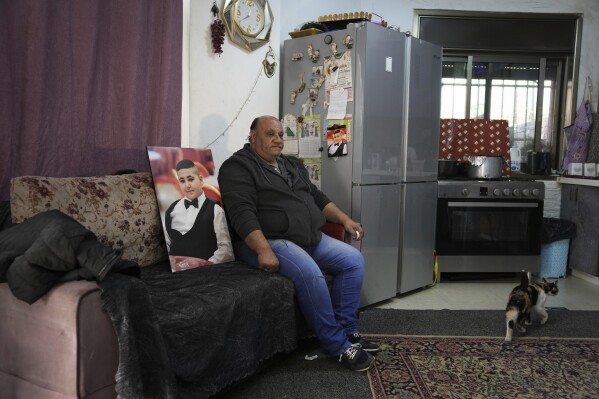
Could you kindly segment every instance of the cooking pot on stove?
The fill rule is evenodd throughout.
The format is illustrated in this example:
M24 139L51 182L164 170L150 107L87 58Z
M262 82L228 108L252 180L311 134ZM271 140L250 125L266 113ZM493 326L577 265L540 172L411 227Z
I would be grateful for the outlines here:
M464 158L468 163L466 169L467 178L478 179L497 179L501 177L502 172L502 168L505 163L504 157L499 156L467 156Z
M438 177L454 177L458 176L459 172L459 162L456 160L438 159Z

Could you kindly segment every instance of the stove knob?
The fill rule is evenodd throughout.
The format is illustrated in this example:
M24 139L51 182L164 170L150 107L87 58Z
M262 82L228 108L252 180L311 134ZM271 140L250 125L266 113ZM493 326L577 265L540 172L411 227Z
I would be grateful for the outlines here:
M469 191L467 188L465 188L461 190L461 192L462 196L466 197L467 195L468 197Z
M513 189L513 195L516 196L520 196L520 190L516 188L517 189Z
M509 196L510 194L510 190L508 188L504 188L506 189L503 189L503 192L504 196Z
M499 188L495 188L493 191L494 196L500 196L501 194L501 190Z
M522 195L526 197L530 195L530 190L528 189L523 189L522 191Z
M535 189L532 190L532 194L534 197L538 197L540 193L540 190L535 188Z

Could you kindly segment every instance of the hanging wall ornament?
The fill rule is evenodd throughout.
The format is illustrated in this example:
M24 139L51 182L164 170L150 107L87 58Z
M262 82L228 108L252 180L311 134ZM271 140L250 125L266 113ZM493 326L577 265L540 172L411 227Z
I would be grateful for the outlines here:
M223 22L219 17L219 8L214 1L211 11L213 15L213 21L210 26L212 38L212 42L213 52L218 55L222 54L222 46L224 42L225 34L225 26Z
M269 49L267 52L263 61L263 63L264 71L267 77L270 78L274 75L275 71L276 64L275 59L275 55L273 49L269 45Z

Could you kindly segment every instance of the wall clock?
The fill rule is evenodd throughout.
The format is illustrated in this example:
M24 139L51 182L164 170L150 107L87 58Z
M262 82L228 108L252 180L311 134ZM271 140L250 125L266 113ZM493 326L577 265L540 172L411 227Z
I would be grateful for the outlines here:
M269 41L274 18L272 10L267 0L225 0L223 11L223 18L229 39L236 44L250 51L257 49Z

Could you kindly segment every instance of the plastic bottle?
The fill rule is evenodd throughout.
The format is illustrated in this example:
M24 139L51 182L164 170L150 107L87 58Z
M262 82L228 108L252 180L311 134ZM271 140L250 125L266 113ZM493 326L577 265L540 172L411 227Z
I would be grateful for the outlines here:
M521 169L521 153L519 148L514 144L514 145L510 150L511 166L511 170L514 171L520 171Z

